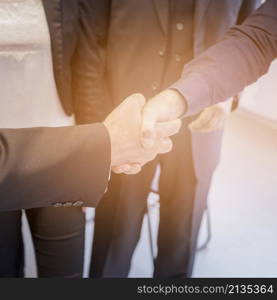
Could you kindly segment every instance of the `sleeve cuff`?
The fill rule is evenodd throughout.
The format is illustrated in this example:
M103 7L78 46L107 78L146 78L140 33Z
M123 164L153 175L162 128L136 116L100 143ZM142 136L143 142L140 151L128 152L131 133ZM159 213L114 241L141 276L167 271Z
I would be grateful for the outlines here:
M106 128L103 124L99 123L98 124L88 125L84 126L91 126L91 144L87 148L88 152L84 155L88 162L83 172L83 178L86 183L84 186L87 188L83 191L85 206L96 207L106 191L109 179L111 167L111 147L109 134Z
M195 73L191 73L184 78L179 79L176 83L173 84L170 88L178 91L185 99L187 106L187 110L185 114L180 117L182 118L187 117L198 113L203 110L203 109L212 105L212 101L211 92L208 83L199 74Z

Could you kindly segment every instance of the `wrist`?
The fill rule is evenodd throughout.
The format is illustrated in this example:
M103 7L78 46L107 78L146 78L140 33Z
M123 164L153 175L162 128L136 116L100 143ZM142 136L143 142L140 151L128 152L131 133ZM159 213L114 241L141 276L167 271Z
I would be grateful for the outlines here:
M114 146L113 131L111 127L108 123L108 122L103 121L105 122L102 122L102 123L105 127L108 133L109 138L110 142L110 146L111 162L111 166L115 165L114 164L115 158L114 152L115 152Z
M186 99L179 91L174 89L170 89L171 92L174 93L174 98L176 110L176 116L179 118L184 115L187 111L187 103Z
M184 115L186 113L187 109L187 103L185 98L180 92L175 89L170 89L172 88L168 89L163 92L168 103L168 109L170 113L171 117L171 119L177 119Z

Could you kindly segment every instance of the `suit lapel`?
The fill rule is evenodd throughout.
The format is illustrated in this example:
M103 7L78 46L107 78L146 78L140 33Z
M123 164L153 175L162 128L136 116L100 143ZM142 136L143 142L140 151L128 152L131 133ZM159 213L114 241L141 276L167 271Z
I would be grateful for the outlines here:
M194 22L194 55L196 56L200 54L203 50L203 41L205 33L205 31L202 24L205 18L205 15L210 3L213 0L194 0L196 1L195 5Z
M164 33L167 34L168 30L169 9L169 0L152 0L155 6L158 16L160 23Z
M62 17L62 0L43 0L43 3L48 24L50 36L52 53L53 65L56 82L60 84L62 80L63 62L63 46Z

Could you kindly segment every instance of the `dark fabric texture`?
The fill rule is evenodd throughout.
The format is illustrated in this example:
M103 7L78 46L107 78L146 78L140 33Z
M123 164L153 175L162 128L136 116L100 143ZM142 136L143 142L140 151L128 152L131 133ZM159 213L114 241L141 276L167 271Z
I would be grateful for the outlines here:
M0 268L0 277L15 278L19 278L24 277L24 249L21 231L21 211L12 211L8 212L0 212Z
M77 121L81 114L86 120L86 113L91 115L90 123L95 122L99 122L103 115L104 103L102 92L103 88L99 83L99 78L102 78L103 70L103 63L98 45L97 46L98 35L95 23L97 12L97 0L43 0L47 18L51 39L52 54L55 79L59 96L64 109L68 115L75 114ZM98 91L98 101L93 101L92 95ZM87 107L87 111L83 110Z
M32 235L35 250L37 267L38 277L48 278L53 278L57 277L62 278L81 278L83 274L84 246L85 228L85 216L81 209L82 208L63 208L57 209L49 207L48 208L27 210L26 213L29 223Z
M244 1L222 0L198 0L192 1L129 0L113 1L105 0L99 3L102 19L98 24L102 29L98 30L106 47L106 80L110 98L107 113L132 93L139 92L150 98L177 81L181 75L185 64L217 41L225 32L253 10L258 1ZM190 136L190 131L184 126L182 132L174 139L177 141L174 150L163 158L159 190L160 195L161 213L158 241L158 256L155 263L154 277L187 277L191 276L195 250L195 243L206 203L212 176L219 160L222 131L208 134ZM139 238L142 221L153 173L153 163L145 167L141 174L130 178L123 176L116 176L111 179L110 187L96 211L95 234L91 265L91 277L126 277L129 272L131 258ZM186 125L196 117L183 121ZM203 168L199 170L199 162Z
M0 206L0 211L32 208L47 207L59 203L83 201L83 206L88 206L95 207L102 196L105 190L108 178L110 166L110 143L108 133L103 124L95 124L70 127L49 128L7 129L0 130L0 150L1 154L0 195L1 199Z
M60 203L60 207L65 203L72 205L81 200L84 206L96 206L106 188L110 166L110 149L108 133L102 124L74 127L14 130L0 130L1 173L0 184L1 209L0 218L1 229L0 240L0 277L18 277L23 276L23 252L21 230L21 211L6 211L25 208L40 207L46 207ZM84 229L85 223L82 211L79 207L74 208L50 207L27 211L35 247L39 277L81 277L83 269L84 243Z
M84 214L80 208L45 208L41 209L31 209L26 211L26 215L29 222L32 235L36 258L38 277L50 277L71 278L82 277L83 269L84 243L84 234L85 218ZM0 219L1 228L0 237L0 277L13 278L24 277L24 249L21 230L21 211L11 211L9 212L0 212Z

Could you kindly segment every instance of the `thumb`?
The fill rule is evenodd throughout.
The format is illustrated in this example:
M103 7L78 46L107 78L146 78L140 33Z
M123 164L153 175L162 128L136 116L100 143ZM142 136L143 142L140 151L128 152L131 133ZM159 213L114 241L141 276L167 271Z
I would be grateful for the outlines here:
M139 93L135 93L133 94L132 94L126 98L124 100L120 105L120 106L125 107L128 109L132 108L138 109L140 112L145 104L145 99L144 95L143 95Z
M162 122L156 123L156 129L157 135L159 138L163 138L171 136L177 134L180 130L182 123L180 119L175 119L177 120L174 120L166 122Z
M146 104L143 109L142 114L141 136L141 142L144 148L148 149L153 147L155 143L156 139L156 132L155 128L156 126L157 116L155 112L152 107L148 104Z

